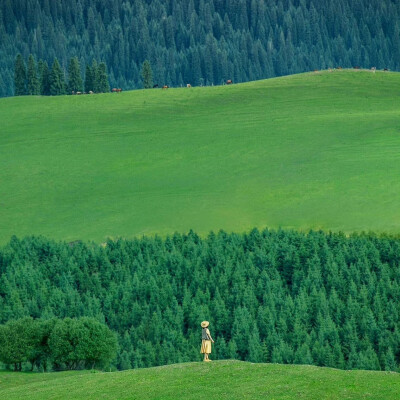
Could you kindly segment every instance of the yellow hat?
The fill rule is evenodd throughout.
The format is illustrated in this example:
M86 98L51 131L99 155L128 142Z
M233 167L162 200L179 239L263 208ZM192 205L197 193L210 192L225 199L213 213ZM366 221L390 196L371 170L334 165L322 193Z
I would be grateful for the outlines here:
M209 322L208 321L204 321L201 323L201 327L204 328L208 327L209 326Z

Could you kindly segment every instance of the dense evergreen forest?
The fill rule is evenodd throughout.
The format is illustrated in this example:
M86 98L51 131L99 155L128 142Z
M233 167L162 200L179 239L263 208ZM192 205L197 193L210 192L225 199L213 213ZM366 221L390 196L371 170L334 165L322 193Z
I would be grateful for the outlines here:
M94 59L92 65L86 65L85 72L85 80L81 75L81 67L77 57L71 58L68 65L68 76L63 72L57 59L54 60L50 70L46 61L41 60L37 63L32 54L29 56L27 68L21 54L18 54L15 62L14 83L15 88L14 95L18 96L29 95L39 95L52 96L70 94L82 94L82 92L91 94L96 93L105 93L110 91L106 67L105 63L98 64Z
M297 363L344 368L397 370L400 358L400 239L363 234L348 237L339 233L310 232L306 234L290 231L254 230L246 234L211 233L207 238L201 238L192 232L184 235L176 234L165 239L144 237L140 239L109 241L103 244L55 242L42 237L31 237L20 240L15 237L0 249L0 323L29 316L46 320L80 317L91 317L111 328L118 336L118 355L114 365L119 369L200 360L201 320L208 319L215 342L212 358L234 358L259 362Z
M66 72L69 58L78 57L81 65L90 64L94 58L108 65L111 86L126 89L142 87L141 66L146 58L150 60L154 74L154 83L176 86L188 83L195 85L221 84L227 79L239 82L337 66L348 67L356 66L400 69L400 2L393 0L156 0L1 0L0 5L0 96L13 95L14 60L19 52L26 58L30 54L51 64L56 57Z

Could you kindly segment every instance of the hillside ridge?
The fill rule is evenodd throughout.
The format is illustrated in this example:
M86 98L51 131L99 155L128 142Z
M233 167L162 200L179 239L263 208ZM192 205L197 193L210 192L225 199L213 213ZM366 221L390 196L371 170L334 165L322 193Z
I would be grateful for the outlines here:
M119 372L105 373L76 372L37 374L20 374L0 372L0 379L4 385L0 389L0 394L9 399L96 399L104 396L121 400L130 399L193 399L204 396L211 400L228 399L263 399L267 395L274 399L316 399L352 399L356 400L372 398L379 400L397 399L400 389L400 381L397 373L369 371L346 371L310 366L271 364L255 364L230 360L207 363L188 363Z

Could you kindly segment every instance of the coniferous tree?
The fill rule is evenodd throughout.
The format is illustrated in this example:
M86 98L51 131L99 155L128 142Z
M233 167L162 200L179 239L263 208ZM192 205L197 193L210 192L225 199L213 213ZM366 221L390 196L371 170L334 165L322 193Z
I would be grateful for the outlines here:
M397 371L398 369L393 352L391 348L389 348L386 354L385 361L385 370L388 371Z
M132 366L128 352L125 349L122 353L122 354L119 361L119 369L122 370L128 370L132 368Z
M28 61L27 78L27 94L30 95L39 95L40 93L40 85L38 77L38 74L35 61L33 56L32 53L29 57Z
M73 92L82 92L83 90L83 82L81 76L80 64L78 59L79 58L75 57L70 60L68 68L68 93L70 94Z
M40 87L40 94L42 95L46 95L46 96L50 95L50 71L48 65L46 61L41 61L40 60L38 69L39 73Z
M153 75L151 66L149 61L147 60L145 60L142 66L141 74L143 82L143 87L146 89L152 88L153 84Z
M18 54L15 63L14 79L15 93L16 96L26 95L27 93L26 82L26 70L25 63L23 59L21 54Z
M106 93L110 91L110 87L109 85L106 67L106 64L103 62L99 64L98 69L97 77L98 81L98 92L101 93Z
M96 93L99 93L99 85L100 87L99 77L98 64L96 60L93 60L92 63L91 67L92 81L92 88L91 90Z
M258 329L255 323L254 323L252 331L249 340L249 353L248 360L252 362L262 362L263 360L262 345L261 343L259 334Z
M58 95L62 95L65 94L65 83L64 74L57 59L57 57L54 61L50 74L50 95L54 96Z
M89 64L86 65L85 76L85 92L87 93L90 91L94 91L94 76L92 68Z

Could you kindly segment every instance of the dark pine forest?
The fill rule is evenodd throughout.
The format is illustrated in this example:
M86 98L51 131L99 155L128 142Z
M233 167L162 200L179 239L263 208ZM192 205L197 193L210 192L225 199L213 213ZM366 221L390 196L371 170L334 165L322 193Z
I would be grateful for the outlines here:
M0 249L0 323L29 316L46 321L56 319L89 317L108 325L118 336L118 354L113 363L118 369L124 369L200 360L201 320L208 319L215 342L212 359L232 358L261 362L310 364L349 369L397 370L400 360L400 239L363 234L347 237L339 233L310 232L306 234L290 231L255 230L246 234L212 233L204 239L192 232L167 237L109 241L105 244L55 242L42 237L32 237L21 240L14 238Z
M93 59L107 64L111 86L129 89L142 87L141 67L145 59L151 60L155 83L177 86L186 84L201 85L221 84L227 79L239 82L338 66L347 67L357 66L396 69L400 69L400 2L391 0L155 0L1 0L0 5L0 96L13 95L14 62L19 52L26 60L31 53L36 60L46 61L50 65L57 57L65 73L71 57L77 57L82 65L91 64Z

